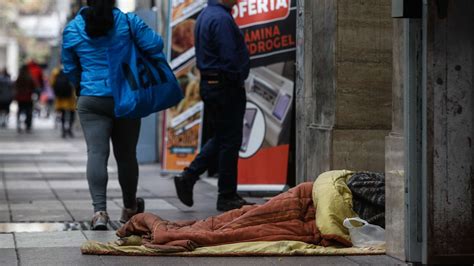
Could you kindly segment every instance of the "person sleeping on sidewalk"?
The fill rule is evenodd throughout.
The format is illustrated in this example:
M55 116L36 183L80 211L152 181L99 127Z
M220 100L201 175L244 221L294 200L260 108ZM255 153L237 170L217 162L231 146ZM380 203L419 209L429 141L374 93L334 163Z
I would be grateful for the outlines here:
M144 213L135 215L123 226L117 232L117 236L124 238L132 236L141 236L143 246L172 252L191 251L199 247L219 245L244 242L293 240L323 246L352 246L348 231L342 224L344 219L358 216L372 223L384 226L384 206L385 202L383 174L362 172L356 173L349 171L342 170L326 172L320 175L316 181L303 183L273 198L261 205L244 206L239 209L229 211L206 219L194 221L167 221L154 214Z

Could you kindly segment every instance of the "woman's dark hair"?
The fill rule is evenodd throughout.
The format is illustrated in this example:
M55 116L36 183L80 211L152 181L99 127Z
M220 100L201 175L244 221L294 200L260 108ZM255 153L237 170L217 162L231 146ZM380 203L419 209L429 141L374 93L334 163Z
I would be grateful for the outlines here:
M83 12L83 16L85 20L86 24L85 30L88 36L92 38L103 36L105 36L109 30L111 30L114 26L114 22L113 9L115 6L115 0L87 0L87 4L89 8L86 8Z
M31 91L35 89L35 84L30 74L28 66L24 65L20 68L18 77L15 83L15 89L20 92L25 91Z

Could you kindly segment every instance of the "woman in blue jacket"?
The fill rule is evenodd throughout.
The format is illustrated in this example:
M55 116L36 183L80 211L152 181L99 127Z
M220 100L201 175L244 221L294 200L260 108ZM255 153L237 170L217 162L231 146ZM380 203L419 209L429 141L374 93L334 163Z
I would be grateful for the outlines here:
M115 0L87 0L87 6L80 10L75 18L66 27L63 33L62 60L64 71L68 76L71 82L79 88L77 109L87 145L87 176L94 209L92 224L92 230L106 230L109 219L106 206L106 194L108 178L107 165L109 154L109 141L112 140L113 150L117 162L119 182L122 190L123 202L124 207L122 213L121 222L127 222L133 215L144 211L144 200L136 197L138 178L138 166L136 156L136 149L140 128L140 119L117 119L114 114L114 102L112 96L112 89L109 85L109 65L107 53L108 48L117 43L131 40L129 24L135 36L135 43L152 59L163 51L163 39L145 24L140 18L133 14L125 14L115 7Z

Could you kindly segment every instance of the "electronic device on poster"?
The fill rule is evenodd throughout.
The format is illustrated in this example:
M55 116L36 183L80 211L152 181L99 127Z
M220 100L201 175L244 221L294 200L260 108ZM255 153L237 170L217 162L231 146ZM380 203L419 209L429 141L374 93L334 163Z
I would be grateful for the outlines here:
M264 112L266 123L266 134L265 138L266 146L277 146L283 143L288 143L289 139L290 121L291 120L290 113L291 106L293 95L294 82L278 74L272 70L266 67L260 67L252 69L246 84L247 95L249 100L257 104Z

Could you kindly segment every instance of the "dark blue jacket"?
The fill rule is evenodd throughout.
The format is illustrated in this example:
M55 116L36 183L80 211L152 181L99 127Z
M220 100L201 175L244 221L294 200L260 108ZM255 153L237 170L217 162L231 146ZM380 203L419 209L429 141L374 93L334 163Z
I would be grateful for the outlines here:
M115 24L113 29L109 31L107 36L95 38L90 38L85 31L85 22L81 14L84 8L79 11L77 16L66 27L63 33L62 58L62 62L64 66L64 72L74 84L80 83L81 89L80 94L90 96L99 96L112 97L112 89L109 85L109 62L107 53L107 49L116 43L126 41L131 41L129 25L127 21L127 15L129 18L130 24L133 28L136 44L152 58L161 55L163 48L163 39L149 27L136 14L124 14L119 9L115 8L113 12Z
M241 86L249 74L249 54L242 33L236 24L228 8L220 4L215 0L209 0L209 4L198 17L195 30L195 40L197 67L201 72L214 71L222 73L228 81Z

